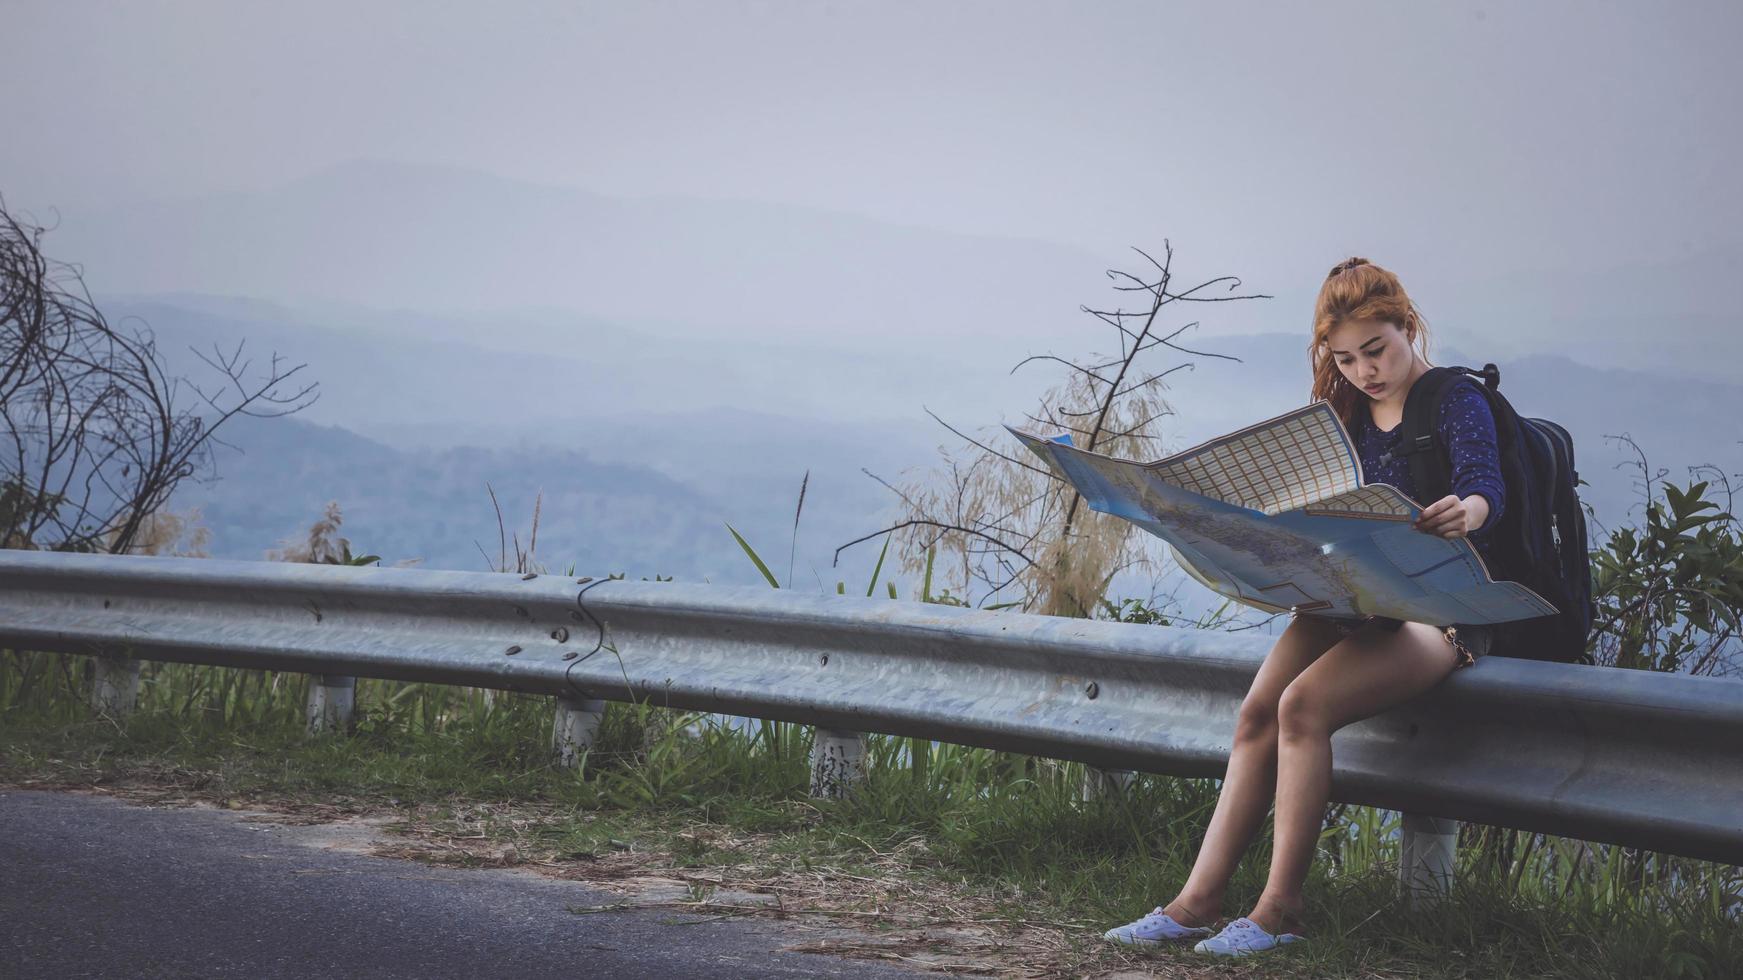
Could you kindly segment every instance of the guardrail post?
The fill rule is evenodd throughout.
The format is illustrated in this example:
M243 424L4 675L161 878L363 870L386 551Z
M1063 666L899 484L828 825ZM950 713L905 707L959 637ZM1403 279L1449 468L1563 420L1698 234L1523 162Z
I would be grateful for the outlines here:
M865 733L817 727L814 732L810 758L811 770L810 797L836 799L847 797L864 777L867 746Z
M93 658L94 668L91 695L91 706L99 713L119 718L130 714L136 707L140 673L140 661L131 658L98 656Z
M591 748L602 720L605 704L603 700L559 695L556 699L556 709L553 728L553 748L560 766L573 769L582 753Z
M1128 770L1108 770L1086 765L1078 799L1085 801L1120 796L1129 790L1134 778L1134 773Z
M308 733L314 735L332 731L349 731L353 725L354 715L356 677L322 674L313 676L314 681L309 688L307 707L307 719Z
M1399 870L1400 892L1406 900L1432 906L1449 893L1452 882L1459 824L1456 820L1406 813L1402 817Z

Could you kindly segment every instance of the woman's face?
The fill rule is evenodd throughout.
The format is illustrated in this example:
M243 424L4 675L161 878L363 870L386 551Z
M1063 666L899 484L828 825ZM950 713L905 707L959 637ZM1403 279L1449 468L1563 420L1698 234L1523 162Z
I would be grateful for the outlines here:
M1372 398L1378 400L1405 391L1415 362L1408 335L1394 323L1375 320L1354 320L1341 323L1327 333L1327 345L1331 356L1346 380Z

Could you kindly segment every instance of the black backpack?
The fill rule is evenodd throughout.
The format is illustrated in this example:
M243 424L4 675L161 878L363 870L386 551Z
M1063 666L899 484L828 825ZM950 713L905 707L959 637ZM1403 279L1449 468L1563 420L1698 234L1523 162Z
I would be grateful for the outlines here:
M1480 371L1462 367L1433 367L1416 381L1407 395L1398 454L1407 456L1415 486L1424 505L1451 493L1451 462L1437 435L1443 398L1455 383L1467 376L1479 377L1497 428L1500 465L1506 488L1506 500L1499 523L1491 529L1489 562L1492 578L1520 582L1554 605L1559 614L1497 625L1491 652L1501 656L1571 663L1592 663L1587 644L1594 614L1585 517L1579 500L1572 439L1565 428L1549 420L1521 417L1498 390L1500 375L1497 365L1488 364Z

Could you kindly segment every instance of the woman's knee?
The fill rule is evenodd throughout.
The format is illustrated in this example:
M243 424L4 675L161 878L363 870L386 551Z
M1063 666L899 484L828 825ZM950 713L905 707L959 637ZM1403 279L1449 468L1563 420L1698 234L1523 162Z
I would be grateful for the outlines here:
M1274 741L1278 731L1278 706L1276 701L1260 692L1249 692L1239 708L1235 733L1235 742Z
M1283 738L1304 737L1329 737L1331 731L1323 698L1317 695L1310 685L1293 682L1282 691L1277 706L1277 724L1279 736Z
M1341 634L1328 621L1312 616L1296 616L1272 648L1241 705L1237 718L1235 741L1275 741L1278 735L1280 697L1306 669L1341 638Z

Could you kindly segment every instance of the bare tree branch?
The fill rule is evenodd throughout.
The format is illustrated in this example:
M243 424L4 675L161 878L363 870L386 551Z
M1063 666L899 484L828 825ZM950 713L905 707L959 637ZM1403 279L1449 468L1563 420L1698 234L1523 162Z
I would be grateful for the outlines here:
M39 246L45 229L8 213L0 200L0 433L0 547L125 553L147 546L148 528L162 528L169 499L181 482L211 471L215 434L235 416L272 417L297 412L318 398L317 384L287 385L305 366L286 367L276 353L257 375L240 342L233 351L193 352L218 378L208 387L168 374L146 325L110 324L94 304L77 266L45 258ZM205 408L198 411L183 406L180 397L184 384Z
M957 560L947 587L972 604L1013 601L1027 610L1074 616L1094 616L1116 574L1151 565L1149 542L1128 522L1087 511L1074 488L1054 476L1052 470L998 449L992 440L949 423L928 409L926 413L960 441L960 449L945 454L942 465L893 485L867 472L901 499L905 512L896 524L845 543L836 552L889 534L901 541L904 571L924 569L936 549ZM1239 360L1225 355L1191 350L1178 342L1198 321L1162 328L1170 304L1263 296L1204 297L1215 286L1239 287L1237 277L1219 277L1184 290L1175 289L1171 243L1158 255L1136 249L1148 267L1141 272L1107 270L1113 288L1118 294L1139 293L1147 299L1140 309L1078 307L1117 339L1118 357L1095 353L1077 359L1046 352L1022 357L1010 371L1036 363L1052 365L1063 377L1043 394L1039 406L1021 415L1044 432L1070 432L1076 446L1129 458L1147 453L1162 438L1155 425L1174 413L1163 397L1167 376L1194 365L1191 360L1170 364L1149 363L1159 352Z
M1007 552L1021 558L1027 563L1033 564L1019 549L977 529L927 520L910 519L846 543L836 549L832 566L838 561L840 552L853 545L911 526L930 526L941 530L954 531L987 539L997 544Z

